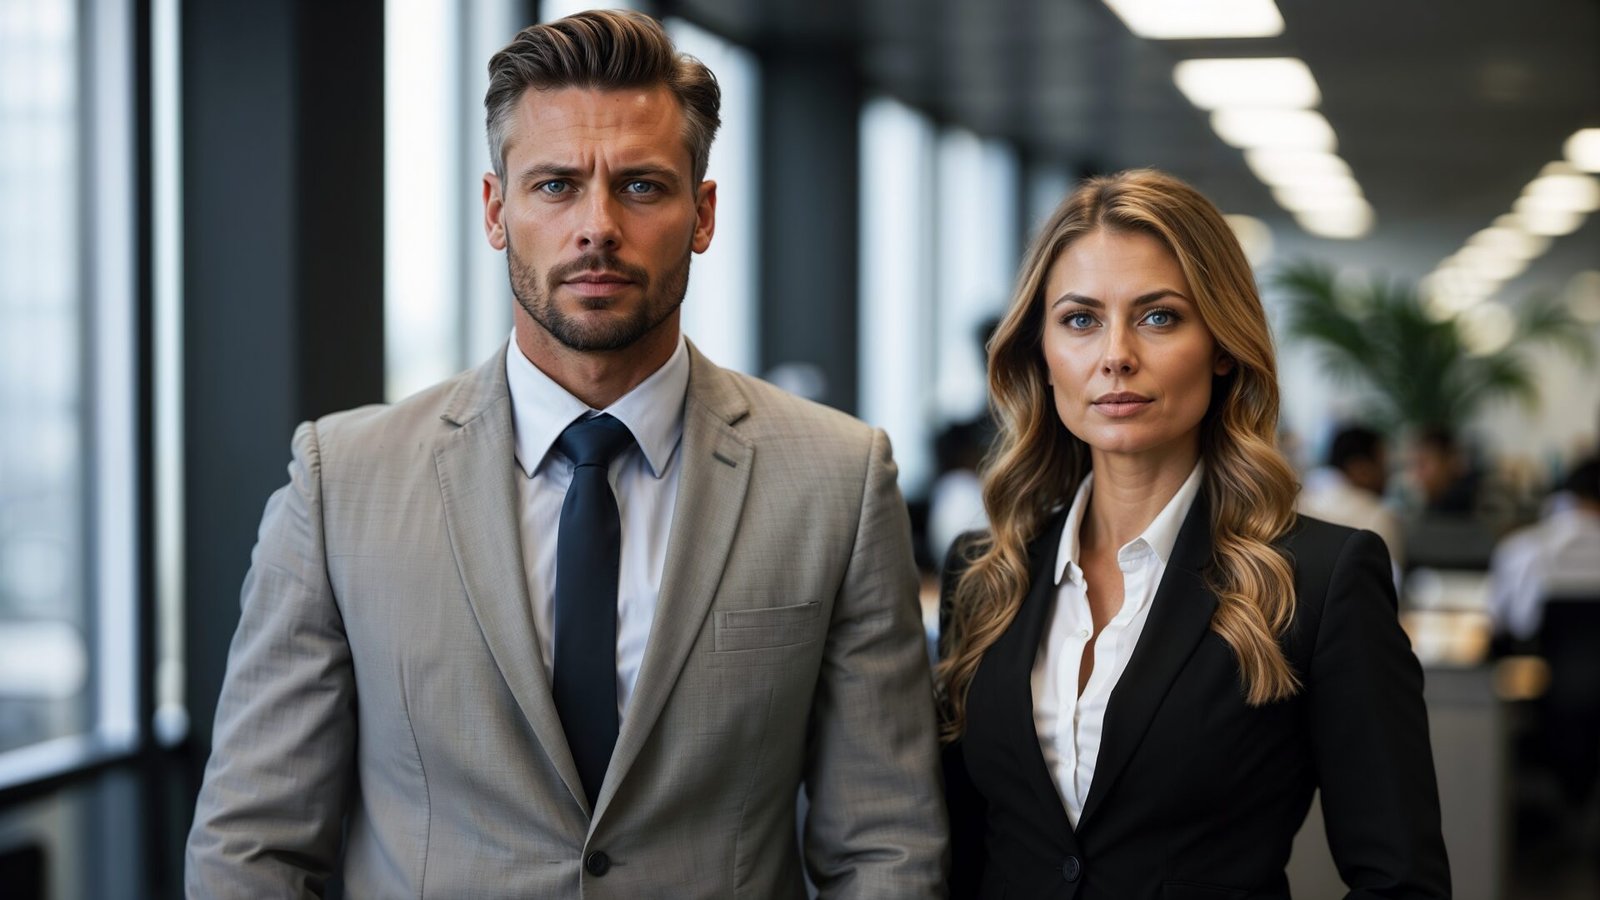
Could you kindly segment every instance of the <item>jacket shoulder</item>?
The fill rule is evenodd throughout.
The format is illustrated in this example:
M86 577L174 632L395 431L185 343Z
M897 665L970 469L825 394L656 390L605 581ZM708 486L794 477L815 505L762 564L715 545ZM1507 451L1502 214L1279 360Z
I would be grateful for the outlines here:
M420 391L398 402L372 404L324 415L311 423L323 459L346 458L356 461L378 459L388 450L425 451L431 455L432 440L448 430L443 418L462 385L474 372L465 372Z
M827 443L836 443L843 447L856 448L861 452L871 443L875 429L851 415L823 404L794 395L756 377L720 368L718 373L743 396L748 406L748 416L739 423L740 428L755 439L818 438Z

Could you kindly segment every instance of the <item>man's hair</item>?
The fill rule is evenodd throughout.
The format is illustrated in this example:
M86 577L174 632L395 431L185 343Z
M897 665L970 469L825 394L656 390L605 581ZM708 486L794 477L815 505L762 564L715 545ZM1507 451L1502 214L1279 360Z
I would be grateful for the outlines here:
M574 87L597 90L664 87L675 97L684 114L686 143L691 156L694 183L697 187L706 174L711 146L719 125L720 90L712 72L696 58L679 53L659 22L645 15L628 11L593 10L523 29L510 44L491 57L485 102L488 145L496 174L504 181L506 143L519 101L528 89L543 91Z
M1373 430L1362 426L1348 426L1336 433L1330 445L1327 459L1328 465L1336 469L1345 470L1351 463L1362 460L1376 461L1381 451L1383 441L1382 436Z
M1590 457L1579 462L1569 474L1564 485L1565 490L1590 503L1600 503L1600 457Z

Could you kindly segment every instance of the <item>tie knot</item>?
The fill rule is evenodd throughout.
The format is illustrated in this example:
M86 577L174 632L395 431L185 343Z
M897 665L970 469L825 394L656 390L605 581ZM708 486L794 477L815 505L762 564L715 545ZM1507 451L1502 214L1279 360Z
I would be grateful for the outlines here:
M634 443L634 438L626 425L608 414L578 420L568 426L557 439L555 447L577 467L594 465L604 467L608 466L615 456Z

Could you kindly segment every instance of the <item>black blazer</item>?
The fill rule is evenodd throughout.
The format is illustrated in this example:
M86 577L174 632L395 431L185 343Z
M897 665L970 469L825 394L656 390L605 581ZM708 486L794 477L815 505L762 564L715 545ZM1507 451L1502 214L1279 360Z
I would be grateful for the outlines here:
M1072 828L1040 750L1032 715L1031 670L1056 597L1051 576L1066 513L1059 514L1029 548L1032 586L1011 626L985 655L969 688L966 734L944 751L954 854L952 895L958 897L1099 900L1261 900L1290 897L1284 867L1315 790L1320 786L1330 848L1352 898L1442 898L1451 895L1418 661L1398 623L1389 557L1378 536L1303 517L1282 543L1294 562L1298 608L1282 645L1304 688L1291 700L1254 708L1245 704L1235 656L1208 626L1218 601L1201 579L1211 555L1209 508L1202 491L1181 530L1139 641L1109 701L1097 766L1077 829ZM946 566L943 609L965 556L959 541Z

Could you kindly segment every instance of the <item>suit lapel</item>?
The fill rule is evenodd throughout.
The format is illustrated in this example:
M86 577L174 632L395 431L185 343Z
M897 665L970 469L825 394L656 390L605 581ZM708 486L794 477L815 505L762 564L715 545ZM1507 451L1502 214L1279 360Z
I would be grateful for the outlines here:
M1043 817L1039 822L1069 846L1075 846L1075 836L1041 749L1034 714L1032 674L1042 640L1050 622L1056 598L1053 568L1067 514L1062 510L1029 546L1030 588L1011 626L985 655L985 667L992 660L1001 683L983 691L981 700L1002 704L1002 742L1017 754L1012 761L1020 766L1033 797L1038 798L1037 813Z
M753 467L755 447L733 427L749 414L749 403L733 379L704 357L690 344L691 369L685 408L680 479L659 598L634 693L620 728L619 738L595 809L598 819L649 737L700 634L727 561L738 526Z
M1205 585L1202 573L1211 558L1211 532L1208 501L1204 489L1196 498L1181 528L1143 630L1128 663L1109 699L1095 771L1078 826L1080 830L1094 817L1147 730L1167 692L1208 630L1218 600Z
M461 383L441 418L458 427L435 448L435 459L450 539L469 601L495 662L543 748L576 802L587 809L587 800L552 699L550 680L541 659L527 588L520 536L519 497L514 479L514 433L503 349Z

